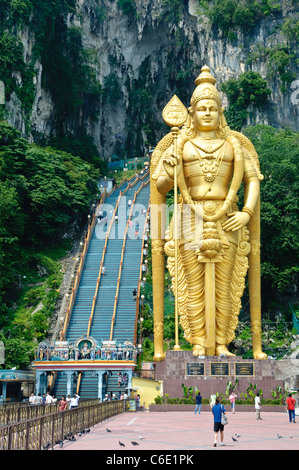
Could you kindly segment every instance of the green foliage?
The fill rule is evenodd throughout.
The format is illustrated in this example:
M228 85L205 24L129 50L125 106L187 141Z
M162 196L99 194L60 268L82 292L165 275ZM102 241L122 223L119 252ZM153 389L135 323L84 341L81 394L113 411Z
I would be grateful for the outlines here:
M263 109L267 102L271 91L268 87L266 81L256 72L250 71L242 74L236 79L231 78L221 86L221 90L226 93L229 103L229 107L225 114L228 123L231 128L240 131L247 116L247 110L249 106L253 106L259 109Z
M80 158L64 152L60 152L49 147L44 148L29 144L20 137L20 133L8 124L2 123L0 127L0 265L1 276L0 281L0 304L6 311L12 300L8 294L9 288L19 283L20 275L39 264L43 265L50 274L55 274L55 266L47 255L39 259L35 251L55 246L69 229L70 224L75 220L80 221L86 215L90 202L95 196L98 190L96 180L100 173ZM4 317L0 321L6 321Z
M57 20L50 41L45 38L41 52L41 57L43 68L43 83L45 87L49 89L53 98L55 104L57 116L56 120L57 136L66 135L66 123L68 118L77 116L79 112L85 105L89 107L89 113L92 118L96 117L98 112L99 98L102 92L100 83L96 80L96 63L94 55L90 51L86 51L82 45L82 33L80 28L75 27L69 28L61 21Z
M298 171L298 144L299 134L286 129L278 130L264 124L248 128L244 131L255 147L259 156L262 172L265 178L261 183L261 233L262 287L263 297L269 299L275 297L276 289L280 292L286 292L288 288L296 282L298 274L298 254L299 242L297 221L298 213L298 192L299 188Z
M299 20L294 18L288 18L285 22L282 27L282 31L283 33L286 37L290 44L297 43L299 42Z
M265 62L267 70L267 78L272 79L279 78L281 82L281 91L284 92L287 90L287 85L293 81L295 77L295 73L293 73L291 69L294 63L295 55L292 51L291 47L284 44L277 44L272 47L263 47L259 45L256 48L249 56L246 63L250 65L259 61Z
M110 103L114 104L114 103L122 98L122 94L121 87L118 77L114 73L110 73L109 75L104 78L103 95L103 103Z
M223 33L228 39L233 40L237 39L235 33L238 29L246 33L251 32L257 23L271 14L278 13L281 9L280 3L272 0L257 0L253 1L249 0L244 0L240 2L237 0L216 0L213 2L204 1L200 0L200 5L203 9L204 13L208 16L210 23Z
M165 21L174 25L178 25L180 21L181 21L183 17L184 7L184 0L162 0L162 7L165 9L160 18L161 20L163 17L163 21Z
M1 0L0 4L1 10L0 19L3 32L0 36L0 79L5 83L6 96L8 101L13 90L20 99L26 120L28 130L29 128L29 119L35 94L33 79L35 74L34 65L37 59L41 61L43 72L42 83L44 88L50 91L55 107L56 128L52 129L58 137L66 135L68 120L78 118L81 111L84 115L88 113L88 118L95 119L98 113L99 100L101 93L101 86L95 74L99 64L93 51L84 49L82 42L82 30L77 27L68 27L66 22L67 14L75 12L76 0L51 0L47 1L33 0ZM31 63L25 63L23 56L23 46L16 38L15 28L21 25L24 22L30 33L34 33L34 42ZM21 85L16 82L16 71L21 75Z
M101 160L99 153L93 141L92 137L88 135L83 130L75 135L64 135L60 137L51 137L47 142L49 146L53 148L79 157L91 164L95 167L100 169L102 174L108 165Z
M129 95L129 102L127 111L126 132L125 151L128 156L139 156L143 154L144 150L144 140L146 145L150 145L155 146L158 139L159 131L162 127L155 117L154 109L157 98L156 91L156 85L152 75L150 57L147 57L141 64L139 72L139 78L132 81L132 83L127 82L126 85ZM142 135L146 135L145 139Z
M133 0L118 0L117 5L118 7L124 14L131 15L135 16L136 12L136 8L135 1Z
M23 46L20 40L13 36L5 31L0 34L0 79L5 85L5 95L6 101L9 101L13 92L15 92L21 103L24 116L28 119L30 115L35 94L35 90L33 81L34 71L34 66L25 64L23 56ZM16 77L16 72L20 73L21 81L20 85Z
M20 370L27 370L30 364L34 358L33 350L31 345L25 343L25 342L18 338L5 339L3 336L0 336L1 340L3 340L5 349L5 363L3 368L8 369L15 367Z

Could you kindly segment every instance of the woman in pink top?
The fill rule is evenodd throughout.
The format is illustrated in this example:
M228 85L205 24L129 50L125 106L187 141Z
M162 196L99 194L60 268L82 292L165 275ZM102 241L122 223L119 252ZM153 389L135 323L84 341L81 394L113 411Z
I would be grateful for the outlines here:
M231 409L234 415L235 412L235 400L237 397L237 396L233 391L229 397L230 402L231 406Z

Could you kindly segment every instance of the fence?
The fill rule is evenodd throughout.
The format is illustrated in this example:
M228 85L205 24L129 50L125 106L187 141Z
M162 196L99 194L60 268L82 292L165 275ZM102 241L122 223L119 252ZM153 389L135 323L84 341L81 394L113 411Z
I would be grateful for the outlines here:
M73 440L74 436L86 432L93 426L111 417L124 412L126 409L127 404L125 400L117 400L115 401L100 403L99 402L60 412L50 413L37 418L27 419L23 421L0 427L0 450L48 450L58 444L62 447L65 440Z
M13 403L5 404L0 406L0 426L8 425L14 423L44 416L44 415L54 413L59 411L59 405L57 401L57 403L40 405L32 405L28 402L20 402L18 403ZM99 399L92 399L88 400L79 400L79 407L84 406L101 403Z

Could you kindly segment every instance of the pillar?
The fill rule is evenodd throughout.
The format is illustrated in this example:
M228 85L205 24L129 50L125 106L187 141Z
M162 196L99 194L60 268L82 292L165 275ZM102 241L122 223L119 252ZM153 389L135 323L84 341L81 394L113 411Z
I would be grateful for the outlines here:
M103 375L107 372L105 371L97 371L98 377L98 397L102 403L103 400Z
M65 372L67 376L67 389L66 394L68 395L72 395L73 391L72 388L72 384L74 371L68 371L66 372Z
M7 402L6 401L7 393L7 382L2 382L2 389L3 403Z
M132 370L128 370L127 372L128 376L128 390L129 392L132 388L132 374L133 374Z

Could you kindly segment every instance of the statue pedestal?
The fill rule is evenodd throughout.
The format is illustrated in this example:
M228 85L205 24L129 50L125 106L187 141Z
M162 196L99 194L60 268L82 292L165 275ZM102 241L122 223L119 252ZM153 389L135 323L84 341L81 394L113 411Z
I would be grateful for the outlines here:
M196 387L200 391L203 398L209 398L212 393L221 393L225 395L228 382L236 383L236 378L239 382L234 390L239 397L241 393L245 393L250 383L256 386L256 393L261 389L265 399L272 398L271 390L281 387L283 389L298 388L297 378L299 378L299 360L264 360L244 359L238 356L205 356L199 357L193 356L192 351L167 351L166 356L164 361L155 363L155 379L163 381L163 392L169 394L169 397L183 397L182 383L188 387ZM286 379L290 379L291 375L293 378L293 382L285 383Z

